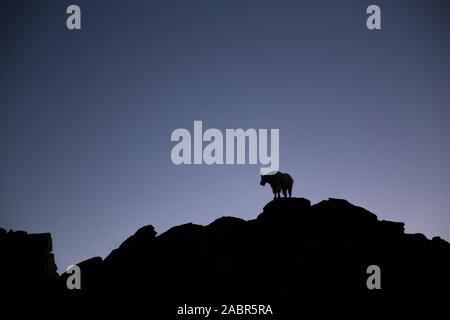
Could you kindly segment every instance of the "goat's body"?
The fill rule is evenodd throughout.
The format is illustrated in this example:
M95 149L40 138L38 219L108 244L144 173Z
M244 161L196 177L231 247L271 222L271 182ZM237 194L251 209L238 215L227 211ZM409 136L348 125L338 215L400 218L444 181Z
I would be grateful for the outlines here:
M280 198L282 192L284 197L290 196L291 198L292 194L293 184L294 181L290 175L286 173L278 172L276 174L270 175L266 175L262 176L261 184L269 183L272 189L275 198Z

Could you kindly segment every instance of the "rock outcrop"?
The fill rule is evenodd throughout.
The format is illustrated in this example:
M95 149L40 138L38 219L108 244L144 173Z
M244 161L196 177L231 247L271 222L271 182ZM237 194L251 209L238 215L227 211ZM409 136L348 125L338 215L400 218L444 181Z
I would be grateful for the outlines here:
M34 234L29 234L23 231L7 231L0 228L0 253L1 257L0 268L0 296L15 297L49 297L54 291L58 278L57 269L52 251L52 239L50 233Z
M404 234L404 224L399 222L379 221L373 213L340 199L330 199L311 206L310 201L301 197L275 200L267 204L257 219L247 221L231 217L222 217L206 226L187 224L175 227L158 236L151 225L141 228L103 261L91 267L80 265L85 278L83 296L95 297L171 299L183 301L188 298L201 300L248 299L259 301L275 300L358 299L430 299L447 297L450 286L450 244L439 238L428 239L422 234ZM367 269L372 264L381 268L382 290L368 290L366 283L368 276Z
M174 227L158 236L151 225L141 228L104 259L96 257L77 264L81 270L81 290L68 290L66 286L67 274L57 276L51 248L51 238L49 234L36 235L0 230L0 250L2 257L2 293L14 296L49 292L60 300L85 299L90 301L98 299L143 299L147 301L169 300L174 301L315 301L347 299L365 301L424 299L448 299L450 286L450 244L438 237L427 239L423 234L405 234L403 223L378 220L376 215L345 200L331 199L311 205L309 200L301 198L288 198L271 201L257 218L249 221L232 217L222 217L205 226L190 223ZM367 267L375 264L381 268L381 290L368 290L366 283L368 276ZM56 278L59 285L53 286Z

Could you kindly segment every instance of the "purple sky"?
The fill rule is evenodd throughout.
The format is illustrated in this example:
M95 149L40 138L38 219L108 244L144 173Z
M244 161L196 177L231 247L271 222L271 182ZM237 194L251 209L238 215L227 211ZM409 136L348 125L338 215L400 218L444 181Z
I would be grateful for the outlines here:
M329 197L344 198L373 212L381 219L406 222L406 232L422 232L429 237L438 235L450 241L450 41L450 3L446 1L261 1L232 0L202 1L31 1L7 0L0 3L0 86L0 226L32 232L52 232L54 249L60 273L69 265L93 256L104 256L143 225L153 224L160 233L172 226L188 222L206 224L223 215L253 219L272 198L270 189L259 186L259 165L195 166L174 166L170 158L172 131L177 128L192 128L194 120L202 120L204 128L280 128L280 168L295 177L294 195L308 198L314 203ZM82 11L82 31L70 32L65 27L65 9L70 4L79 4ZM382 9L382 31L368 31L365 26L365 7L375 3Z

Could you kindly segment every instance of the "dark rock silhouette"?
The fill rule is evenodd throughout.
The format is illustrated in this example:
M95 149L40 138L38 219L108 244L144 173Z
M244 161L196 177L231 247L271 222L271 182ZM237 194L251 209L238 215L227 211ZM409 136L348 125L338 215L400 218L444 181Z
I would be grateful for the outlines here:
M52 239L50 233L36 234L29 234L23 231L8 231L0 228L0 254L1 258L0 267L0 296L15 297L47 297L54 292L58 279L57 269L52 251Z
M288 193L290 198L292 194L293 183L294 181L289 174L280 172L279 171L273 174L261 175L260 185L264 186L268 182L272 189L274 195L274 199L280 198L281 191L286 198Z
M101 263L95 266L96 278L85 278L84 295L96 297L148 297L168 299L245 299L286 299L399 298L444 297L450 287L449 265L450 244L438 238L429 239L419 234L414 235L404 234L404 223L379 221L373 213L342 200L330 199L311 206L309 200L301 198L276 199L267 204L257 219L248 221L231 217L222 217L206 226L187 224L175 227L156 237L152 226L143 227L115 250ZM382 290L368 290L366 286L366 268L373 264L380 266L382 273ZM85 268L81 263L82 272L92 273L87 264Z
M269 202L257 219L247 221L232 217L222 217L205 226L190 223L174 227L158 236L151 225L141 228L103 260L98 257L80 263L82 290L67 290L65 284L68 275L62 274L54 294L63 299L103 299L140 298L150 301L162 300L181 301L193 300L198 301L283 301L337 299L378 300L405 299L448 299L450 284L450 244L437 237L430 240L420 234L404 234L404 223L379 221L374 214L344 200L330 199L311 206L310 201L302 198L283 198ZM365 284L369 275L365 272L370 265L378 265L381 269L381 290L369 290ZM42 259L36 265L36 270L42 268L47 262ZM18 261L9 260L4 264L17 267ZM2 241L2 255L6 248Z

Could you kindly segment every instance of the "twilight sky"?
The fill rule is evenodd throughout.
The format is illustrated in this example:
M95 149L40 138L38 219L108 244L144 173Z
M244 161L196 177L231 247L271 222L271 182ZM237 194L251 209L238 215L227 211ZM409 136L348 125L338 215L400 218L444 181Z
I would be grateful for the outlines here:
M280 128L280 168L295 177L294 195L308 198L314 203L329 197L344 198L375 213L381 219L406 222L406 232L421 232L430 237L438 235L450 241L450 2L445 0L366 1L194 0L167 1L63 0L41 1L2 0L0 6L0 227L34 232L52 232L59 273L69 265L93 256L105 256L143 225L153 224L159 233L175 225L190 222L206 224L225 214L252 220L272 197L270 189L259 186L259 165L176 166L171 161L171 132L177 128L186 128L193 132L193 120L202 120L204 128ZM365 25L366 7L377 3L382 9L382 31L368 31ZM82 31L66 30L66 6L77 3L82 9Z

